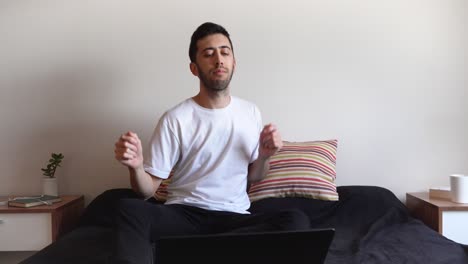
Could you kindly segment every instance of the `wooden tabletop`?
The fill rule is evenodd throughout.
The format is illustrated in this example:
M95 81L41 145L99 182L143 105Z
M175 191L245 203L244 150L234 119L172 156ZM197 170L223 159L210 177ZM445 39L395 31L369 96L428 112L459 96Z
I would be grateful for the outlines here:
M467 210L468 210L468 203L455 203L448 199L436 198L430 198L428 192L416 192L414 193L408 193L406 194L420 199L426 202L434 205L442 209Z
M77 202L84 202L84 196L82 195L59 195L59 197L63 200L60 202L54 203L51 205L42 205L30 207L29 208L15 207L4 205L0 206L0 213L47 213L56 210L58 210L72 203Z

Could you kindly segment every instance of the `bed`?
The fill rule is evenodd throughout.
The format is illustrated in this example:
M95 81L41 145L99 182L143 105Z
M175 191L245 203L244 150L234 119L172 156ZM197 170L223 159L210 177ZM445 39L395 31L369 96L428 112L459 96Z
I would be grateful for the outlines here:
M445 238L419 221L411 217L405 206L390 190L376 186L341 186L337 187L340 199L336 201L326 201L299 197L267 198L253 202L249 211L254 212L280 210L284 208L297 208L307 214L310 218L311 226L317 228L334 227L336 232L326 259L326 264L358 263L363 264L385 263L392 264L399 263L446 264L468 263L468 253L467 247ZM77 227L53 243L22 262L22 264L88 263L105 263L111 251L112 237L112 220L115 214L113 206L121 198L139 198L131 189L112 189L104 192L93 200L87 207ZM152 199L147 202L158 202Z

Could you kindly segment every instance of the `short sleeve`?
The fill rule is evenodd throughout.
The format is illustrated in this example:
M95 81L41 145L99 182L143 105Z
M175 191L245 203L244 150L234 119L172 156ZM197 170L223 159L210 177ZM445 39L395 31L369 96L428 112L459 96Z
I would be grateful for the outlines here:
M262 123L262 119L260 111L257 106L254 106L253 109L253 113L256 123L257 129L256 127L257 133L256 138L259 139L261 131L262 131L263 127ZM251 155L251 157L249 163L253 163L258 158L259 146L259 140L257 140L257 143Z
M144 167L145 171L152 175L156 176L163 179L167 179L171 171L179 159L180 151L180 145L177 136L174 132L174 125L176 122L171 120L167 113L162 116L157 125L151 138L144 161Z

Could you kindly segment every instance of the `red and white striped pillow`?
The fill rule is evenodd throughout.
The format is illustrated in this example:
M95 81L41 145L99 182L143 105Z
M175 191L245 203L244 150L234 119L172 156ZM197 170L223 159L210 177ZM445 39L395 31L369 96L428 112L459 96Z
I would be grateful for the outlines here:
M336 178L336 164L337 140L327 140L323 141L295 142L284 142L284 146L274 155L270 159L270 168L264 179L251 185L248 193L250 198L251 202L270 197L301 197L332 201L337 201L339 198L336 188L335 180Z

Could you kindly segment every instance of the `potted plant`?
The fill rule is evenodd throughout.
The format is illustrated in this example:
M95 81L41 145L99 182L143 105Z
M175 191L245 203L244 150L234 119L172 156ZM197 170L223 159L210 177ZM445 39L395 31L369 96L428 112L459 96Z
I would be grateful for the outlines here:
M46 167L41 169L43 172L43 194L45 195L49 195L58 196L58 189L57 178L55 177L56 169L61 166L61 163L64 157L65 156L61 153L52 153L50 158Z

